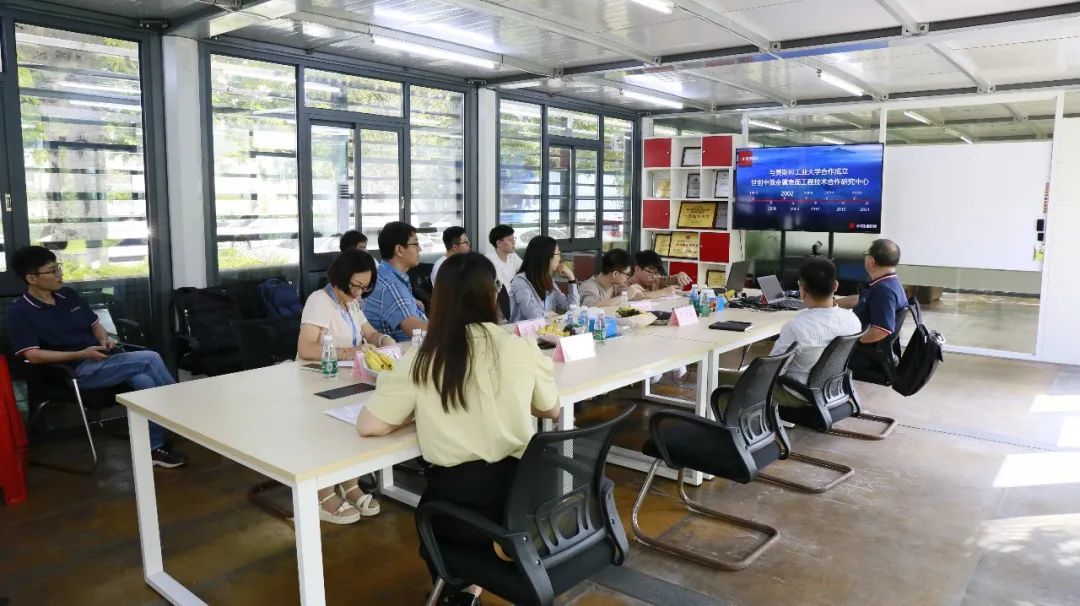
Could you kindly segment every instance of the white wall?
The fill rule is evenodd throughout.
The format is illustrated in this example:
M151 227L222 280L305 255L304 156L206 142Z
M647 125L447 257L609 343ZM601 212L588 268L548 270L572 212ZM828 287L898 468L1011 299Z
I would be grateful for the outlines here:
M1040 327L1036 355L1037 359L1057 363L1080 364L1080 319L1076 316L1080 301L1080 280L1077 276L1080 263L1080 159L1080 118L1057 119L1054 135L1054 151L1051 196L1047 217L1046 256L1043 272L1043 288L1040 313Z
M174 287L190 286L203 287L207 285L205 212L203 127L200 118L201 112L198 41L176 36L164 36L162 43L164 71L166 147L169 209Z
M497 93L490 89L480 88L478 98L478 179L479 183L478 194L478 232L475 237L473 249L479 252L486 252L492 248L487 240L489 231L498 224L497 211L498 149L497 140L498 126Z
M1051 142L1028 142L886 147L882 234L900 244L904 265L952 267L1038 272L1041 264L1034 259L1035 223L1041 217L1044 188L1050 176Z

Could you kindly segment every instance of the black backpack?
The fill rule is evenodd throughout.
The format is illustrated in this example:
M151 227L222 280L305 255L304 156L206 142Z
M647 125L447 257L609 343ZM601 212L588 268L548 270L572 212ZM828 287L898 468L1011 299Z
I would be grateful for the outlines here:
M903 396L911 396L921 390L929 381L943 359L943 346L946 340L940 333L925 326L918 301L912 300L909 308L916 325L914 332L903 352L893 377L892 388Z
M198 351L203 354L235 350L239 348L238 338L233 324L240 318L239 308L236 300L225 288L219 287L200 288L182 287L174 291L172 301L176 334L193 339Z

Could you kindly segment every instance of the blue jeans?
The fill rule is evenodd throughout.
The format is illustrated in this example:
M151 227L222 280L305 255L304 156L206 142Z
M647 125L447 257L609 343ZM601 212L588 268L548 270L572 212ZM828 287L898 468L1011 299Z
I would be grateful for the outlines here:
M85 360L76 367L76 375L81 388L91 389L108 387L124 383L134 391L173 384L175 381L157 352L143 351L117 353L103 360ZM151 448L155 449L164 446L164 428L150 421L149 426Z

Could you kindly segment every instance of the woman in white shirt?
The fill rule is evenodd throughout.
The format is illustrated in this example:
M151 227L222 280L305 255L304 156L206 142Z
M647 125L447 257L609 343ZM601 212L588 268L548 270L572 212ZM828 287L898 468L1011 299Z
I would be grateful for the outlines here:
M351 249L342 252L331 264L327 272L328 285L310 294L303 309L297 348L297 359L315 361L321 360L323 334L328 333L332 336L339 360L355 360L357 350L394 344L393 338L379 333L368 322L359 305L359 299L365 297L373 290L377 277L375 262L367 252ZM363 516L373 516L380 512L379 504L361 490L356 479L319 491L320 518L324 521L340 524L353 524Z
M436 500L453 502L503 525L505 504L518 462L534 432L533 417L556 418L559 412L552 360L541 353L534 340L513 335L497 326L496 273L493 264L478 252L453 255L444 264L435 287L427 336L419 348L410 349L392 371L380 374L375 394L358 416L358 430L363 436L384 435L415 418L422 457L432 466L426 471L427 486L420 502ZM491 546L492 542L476 532L455 527L443 528L434 528L440 539L478 546ZM453 604L472 604L481 590L472 586L453 598Z
M546 317L548 313L565 313L571 305L576 305L580 303L577 281L573 272L562 263L561 252L556 240L547 236L537 236L529 240L521 269L511 282L509 287L510 301L510 322L515 322ZM562 275L568 280L570 295L565 294L554 285L553 276L557 273Z

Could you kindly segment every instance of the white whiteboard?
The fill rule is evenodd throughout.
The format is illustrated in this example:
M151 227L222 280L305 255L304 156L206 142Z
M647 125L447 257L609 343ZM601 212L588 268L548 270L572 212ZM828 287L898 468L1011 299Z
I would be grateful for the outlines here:
M1033 259L1036 219L1041 218L1044 189L1049 179L1052 143L1047 141L961 145L899 146L885 148L882 235L897 242L902 249L902 264L1026 271L1040 271L1040 263Z

